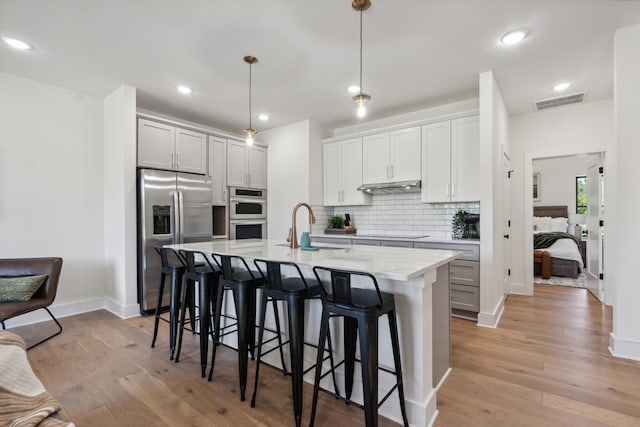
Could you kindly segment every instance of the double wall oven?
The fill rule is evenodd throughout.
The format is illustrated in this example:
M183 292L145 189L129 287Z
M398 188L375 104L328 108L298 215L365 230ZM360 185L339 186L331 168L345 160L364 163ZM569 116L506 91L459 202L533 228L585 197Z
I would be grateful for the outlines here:
M229 231L231 240L256 238L264 240L267 236L266 230L267 222L267 204L266 190L249 188L229 187Z

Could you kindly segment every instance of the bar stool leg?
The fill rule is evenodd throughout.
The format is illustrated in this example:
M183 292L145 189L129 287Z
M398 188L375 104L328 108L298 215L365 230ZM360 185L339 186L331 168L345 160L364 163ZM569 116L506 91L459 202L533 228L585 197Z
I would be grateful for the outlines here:
M173 269L171 274L170 289L169 317L170 331L170 360L174 360L174 358L178 321L178 315L180 304L179 298L182 285L183 273L177 269Z
M359 330L360 346L363 386L365 421L366 427L378 427L378 318L373 319L359 319Z
M329 313L323 306L321 325L319 337L317 357L316 364L314 385L311 414L309 427L313 427L315 418L320 381L322 370L324 350L324 346L326 341L329 327Z
M260 366L261 362L263 338L267 304L268 304L268 299L267 295L263 292L261 302L261 310L259 322L258 341L258 351L256 365L256 370L254 382L254 389L251 401L251 408L255 407L258 384Z
M199 282L199 316L200 350L201 372L201 376L203 379L206 375L206 369L208 353L209 325L210 327L210 302L211 282L203 278Z
M303 336L304 332L304 299L295 296L291 296L287 298L288 308L289 332L290 359L292 376L292 392L294 407L295 422L297 427L301 426L303 383L303 364L304 340Z
M409 427L408 419L406 412L404 390L399 345L399 341L397 325L397 321L395 313L395 309L388 312L388 319L392 344L396 377L400 407L403 419L403 423L405 427Z
M285 363L284 356L282 340L281 333L280 319L279 314L279 310L277 304L278 300L272 299L273 308L277 334L277 338L282 367L283 371L283 375L287 375L288 371Z
M251 308L251 293L255 296L255 290L252 286L241 285L233 290L238 324L238 359L239 375L240 395L241 401L245 400L247 378L248 358L248 352L250 348L250 344L249 340L251 337L250 328L255 329L255 322L251 323L251 317L249 312Z
M185 324L186 312L187 308L187 304L183 302L181 309L181 314L179 324L180 325L178 338L177 347L175 358L175 363L178 363L181 352L182 343ZM181 301L186 301L187 295L191 292L189 291L193 286L193 281L187 280L182 293ZM193 294L193 292L190 293Z
M220 329L222 305L224 297L224 292L225 288L222 284L218 284L217 289L217 296L215 300L214 321L214 339L212 347L212 361L208 378L208 381L212 381L216 355L216 351L218 344L220 340Z
M159 288L159 293L155 316L154 327L153 337L151 345L151 348L154 348L157 337L158 330L160 317L160 311L162 304L162 297L163 297L166 274L161 272L161 276Z
M358 333L358 323L355 318L347 317L343 317L344 325L344 337L345 359L345 388L346 398L350 399L352 394L355 363L356 345L356 341Z

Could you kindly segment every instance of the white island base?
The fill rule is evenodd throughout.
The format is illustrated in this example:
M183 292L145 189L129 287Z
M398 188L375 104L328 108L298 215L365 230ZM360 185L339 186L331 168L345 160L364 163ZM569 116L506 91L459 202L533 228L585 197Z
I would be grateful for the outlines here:
M407 414L411 426L430 426L437 415L437 404L436 387L451 367L449 272L449 263L460 253L449 251L402 248L358 246L324 249L314 252L288 248L279 241L257 240L240 240L236 241L219 241L174 245L169 246L175 249L199 251L209 254L214 252L242 256L251 265L254 258L295 262L300 266L304 274L312 278L311 267L318 266L370 272L377 278L381 290L394 294L398 324ZM317 345L321 314L321 301L309 301L305 315L305 341ZM393 359L387 319L383 315L379 325L379 365L393 370ZM331 329L335 363L343 359L343 341L341 320L332 318ZM395 391L379 409L379 414L402 424L397 394ZM379 370L379 400L394 386L395 378L391 375ZM360 368L356 363L352 399L357 402L362 402L362 390ZM305 368L315 363L316 349L305 345ZM336 372L339 391L344 396L344 366L340 366ZM271 352L264 360L280 367L278 352ZM323 387L333 391L333 386L329 375L323 379ZM286 335L286 315L283 306L280 310L281 322ZM313 383L315 371L311 370L305 377L306 382ZM232 304L229 297L225 309L233 314ZM233 334L226 337L226 343L234 345ZM317 414L318 420L324 416L320 409ZM288 358L288 348L285 347L285 362ZM330 366L327 360L324 366L325 371ZM272 309L268 308L268 317L272 316ZM260 389L258 395L258 408L260 399Z

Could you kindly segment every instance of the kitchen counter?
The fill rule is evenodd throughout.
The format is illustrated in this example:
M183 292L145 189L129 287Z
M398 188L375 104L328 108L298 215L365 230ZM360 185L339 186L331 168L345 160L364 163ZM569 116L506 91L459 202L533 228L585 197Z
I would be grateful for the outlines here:
M418 426L431 425L437 414L437 387L451 368L449 263L461 254L457 251L371 246L316 245L324 247L317 251L307 251L289 248L285 242L270 240L231 240L172 245L166 247L210 254L214 252L242 256L248 263L257 258L279 261L291 261L299 265L305 275L312 277L312 266L321 266L370 272L377 278L381 290L395 295L407 409L410 424ZM310 301L306 315L305 341L317 344L321 313L320 301ZM380 326L379 362L381 366L392 367L393 361L386 320ZM384 405L380 406L379 413L397 422L402 420L395 395ZM384 396L394 383L392 376L381 373L379 377L379 397ZM352 399L361 402L361 377L357 372ZM342 360L343 349L340 338L334 340L334 351L338 360ZM307 351L305 355L305 367L315 362L315 352ZM279 367L277 352L271 352L272 359L267 361ZM343 384L344 370L337 369L338 385ZM313 370L305 376L305 381L313 383ZM326 376L323 386L331 389L330 376ZM334 336L341 336L338 330Z
M387 241L400 241L413 242L436 243L452 243L459 244L480 245L480 239L440 239L427 236L419 237L384 236L380 235L373 236L354 234L324 234L311 234L312 240L314 237L323 238L354 240L364 240Z

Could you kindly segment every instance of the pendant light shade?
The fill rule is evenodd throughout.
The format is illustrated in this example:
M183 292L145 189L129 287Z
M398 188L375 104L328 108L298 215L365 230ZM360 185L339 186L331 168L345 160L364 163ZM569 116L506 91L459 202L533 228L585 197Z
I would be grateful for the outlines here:
M363 53L363 18L362 20L363 11L367 10L371 5L371 0L353 0L352 4L352 8L360 13L360 48L359 63L360 89L359 93L353 96L353 100L358 104L356 111L357 117L364 118L367 112L365 105L371 98L371 96L363 92L362 71Z
M246 137L246 141L245 141L248 146L253 145L254 141L253 137L258 132L252 128L252 65L257 62L257 58L253 56L244 56L243 61L249 64L249 127L244 130Z

